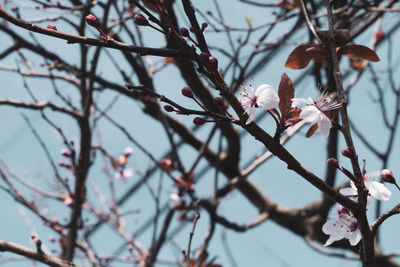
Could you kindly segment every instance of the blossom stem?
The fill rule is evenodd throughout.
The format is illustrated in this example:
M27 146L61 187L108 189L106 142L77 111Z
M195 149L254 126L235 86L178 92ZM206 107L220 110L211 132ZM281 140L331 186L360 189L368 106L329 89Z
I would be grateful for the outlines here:
M270 110L267 111L271 114L271 115L275 121L277 126L278 128L280 124L278 119L275 117L274 113Z
M161 30L154 26L150 24L148 26L158 31L163 34L166 34L166 32L162 30Z
M193 99L204 111L208 111L207 110L194 96Z

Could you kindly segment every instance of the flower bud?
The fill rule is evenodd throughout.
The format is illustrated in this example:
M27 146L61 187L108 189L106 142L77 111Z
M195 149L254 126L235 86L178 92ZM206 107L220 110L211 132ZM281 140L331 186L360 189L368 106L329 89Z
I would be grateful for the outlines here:
M91 14L90 14L86 16L85 19L88 25L92 26L93 27L97 26L97 20L95 16Z
M327 161L328 165L332 167L334 167L338 169L341 167L339 165L337 159L333 158L329 158Z
M170 105L164 105L163 107L166 112L173 112L174 110L174 108Z
M181 28L180 29L180 34L184 37L189 37L189 32L187 28L183 27Z
M195 27L191 26L190 28L190 32L195 33L197 33L197 31Z
M140 26L148 26L149 24L148 20L141 14L136 14L134 17L134 23Z
M209 60L208 65L210 70L214 72L218 70L218 60L214 57L209 57Z
M189 98L193 98L193 94L191 89L188 87L184 87L181 92L183 93L181 94Z
M345 147L344 149L343 147L341 154L342 152L342 155L348 158L353 159L355 158L355 154L353 150L349 147Z
M193 121L193 123L197 125L201 125L205 123L206 121L203 119L199 117L195 117Z
M203 31L208 27L208 23L204 22L203 24L202 22L201 29Z
M57 29L55 25L51 24L50 23L47 27L47 29L51 29L52 30L57 31Z
M388 183L394 184L396 183L393 173L392 174L391 170L387 169L383 169L380 174L381 177L383 181L387 182Z
M209 62L209 57L210 57L208 53L203 52L201 53L200 53L199 57L200 61L203 65L207 65Z

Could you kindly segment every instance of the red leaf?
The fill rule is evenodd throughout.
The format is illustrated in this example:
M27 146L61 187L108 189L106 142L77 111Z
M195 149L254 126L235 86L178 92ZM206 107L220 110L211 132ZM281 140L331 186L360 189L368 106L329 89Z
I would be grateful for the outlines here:
M365 46L352 44L353 45L348 45L341 48L338 52L339 54L350 57L355 57L367 60L376 62L380 61L380 60L376 53L371 49Z
M312 59L313 60L320 61L321 59L329 56L329 54L325 48L319 46L311 45L300 45L293 50L289 56L285 64L285 67L293 69L301 69L306 67Z
M280 100L279 103L279 109L282 115L282 120L284 121L288 116L289 111L291 110L291 106L292 100L294 97L294 89L293 84L291 80L286 73L282 73L281 80L279 86L278 95Z
M318 125L317 123L315 124L314 125L310 127L306 134L307 139L308 138L312 136L317 130L318 129Z
M351 39L350 34L348 29L339 29L335 31L334 32L335 46L338 47L340 47L346 45L350 40ZM328 35L329 37L329 31L317 31L317 33L323 43L326 47L329 47L329 40Z

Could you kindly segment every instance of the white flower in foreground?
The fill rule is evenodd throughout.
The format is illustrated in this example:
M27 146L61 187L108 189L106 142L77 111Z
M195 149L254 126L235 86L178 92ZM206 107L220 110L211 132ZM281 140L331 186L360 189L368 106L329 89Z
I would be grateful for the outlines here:
M369 177L364 179L364 183L369 192L369 195L377 199L382 201L386 201L390 199L391 195L391 191L386 188L382 183L374 181L371 177ZM347 188L343 188L339 190L340 193L346 196L355 196L359 193L357 193L357 189L353 181L351 183L351 187Z
M329 117L325 113L325 112L339 108L342 104L335 102L335 93L328 94L324 92L321 96L314 100L309 97L308 99L300 98L292 98L292 107L298 106L302 103L307 105L301 108L300 118L307 123L318 123L319 130L324 137L328 137L332 124Z
M241 94L240 102L245 112L249 112L249 117L245 124L252 123L255 112L256 107L266 110L274 109L279 103L279 98L272 86L267 84L263 84L258 87L255 92L251 84L246 84L246 87L243 88L243 92Z
M334 242L340 240L344 238L348 239L351 245L354 246L358 244L362 237L359 228L358 222L351 212L346 208L340 205L338 205L337 213L337 217L329 220L323 225L322 230L325 234L329 235L329 238L323 246L329 246Z

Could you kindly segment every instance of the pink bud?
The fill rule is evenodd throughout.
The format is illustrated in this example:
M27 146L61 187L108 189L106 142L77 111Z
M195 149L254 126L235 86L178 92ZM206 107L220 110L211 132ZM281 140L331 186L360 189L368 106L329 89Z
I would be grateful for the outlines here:
M189 32L187 28L183 27L181 28L180 29L180 34L184 37L189 37Z
M88 25L93 26L91 27L96 27L97 25L97 20L95 16L91 14L90 14L86 16L85 19Z
M66 149L61 149L60 153L64 156L67 157L71 157L72 155L72 153Z
M47 29L51 29L52 30L57 31L57 29L55 25L51 24L50 23L47 27Z
M355 158L355 154L353 150L349 147L348 146L344 148L343 147L341 154L342 152L342 155L348 158L353 159Z
M331 165L329 166L337 168L339 169L340 168L338 163L337 159L333 158L329 158L327 161L328 165Z
M201 29L203 31L208 27L208 23L204 22L203 24L202 22Z
M384 169L382 170L380 175L381 175L382 180L388 183L394 184L396 183L393 173L392 174L391 170L387 169Z
M209 57L209 61L208 66L209 64L209 69L214 72L218 70L218 60L214 57Z
M189 98L193 98L193 94L192 91L189 87L185 87L181 90L182 94L183 95Z
M141 14L136 14L134 17L134 23L140 26L148 26L149 24L148 20Z
M205 123L206 121L203 119L199 117L195 117L193 121L193 123L197 125L201 125Z

